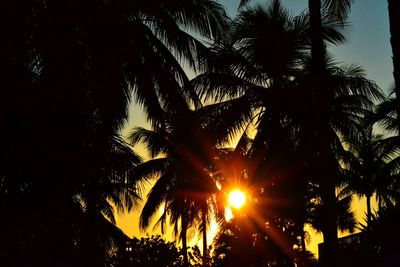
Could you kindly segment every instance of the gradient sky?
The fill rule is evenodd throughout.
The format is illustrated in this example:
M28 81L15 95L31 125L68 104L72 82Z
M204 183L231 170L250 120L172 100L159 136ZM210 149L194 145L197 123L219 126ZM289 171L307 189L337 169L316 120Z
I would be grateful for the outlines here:
M391 60L391 52L387 4L387 0L355 0L352 6L348 21L349 23L345 30L345 34L347 37L347 43L338 47L329 47L330 53L336 60L345 64L355 64L361 66L366 72L368 78L375 81L385 92L389 93L394 86L392 61ZM306 10L308 0L282 0L283 5L291 11L292 15L296 15ZM128 128L132 125L138 125L142 126L146 125L146 119L141 114L139 107L132 106L128 123ZM237 9L239 4L239 0L219 0L225 6L228 13L232 17L237 13ZM264 5L269 1L252 0L252 4L258 3ZM126 133L126 128L123 133Z
M354 0L349 18L349 25L344 32L347 37L347 43L338 47L330 47L329 51L335 60L347 64L355 64L361 66L366 72L367 78L373 80L388 94L394 85L392 71L391 51L387 5L387 1L383 0ZM147 234L139 231L138 226L138 217L140 206L138 209L128 214L119 214L117 217L117 224L128 236L141 236ZM130 116L127 126L122 133L125 137L134 126L147 126L146 120L144 115L137 106L132 105L130 109ZM307 9L307 0L282 0L283 5L288 8L293 15L296 15ZM352 206L358 219L362 220L365 210L364 200L358 200L355 196L355 200ZM228 13L232 16L236 15L239 0L223 0L219 1L226 7ZM315 235L315 233L311 233L313 238L308 247L312 252L316 253L317 244L322 241L321 235ZM253 1L252 4L257 3L264 5L269 1ZM150 227L148 232L153 233ZM171 239L170 235L166 237Z
M384 90L388 92L394 85L392 73L393 69L391 59L391 52L388 13L386 0L354 0L349 18L349 25L345 30L345 34L347 38L347 43L339 47L330 47L330 52L336 60L348 64L357 64L365 69L368 78L374 80ZM307 9L308 0L281 0L283 5L290 10L292 15L296 15ZM222 0L221 2L226 8L228 13L233 17L236 13L240 0ZM269 2L268 0L262 1L256 1L254 0L250 3L257 3L264 5Z

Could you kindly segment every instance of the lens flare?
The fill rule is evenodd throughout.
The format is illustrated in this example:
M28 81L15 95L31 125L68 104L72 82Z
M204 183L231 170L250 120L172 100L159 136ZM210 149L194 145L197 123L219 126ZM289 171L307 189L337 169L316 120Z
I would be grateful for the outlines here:
M230 192L228 198L229 205L237 209L241 208L244 204L246 200L246 196L245 195L241 190L237 189Z

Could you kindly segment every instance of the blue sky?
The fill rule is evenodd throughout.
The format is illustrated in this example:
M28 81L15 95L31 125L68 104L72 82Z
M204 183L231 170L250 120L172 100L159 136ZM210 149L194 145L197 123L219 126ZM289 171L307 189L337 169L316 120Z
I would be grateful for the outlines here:
M394 86L394 82L392 73L393 69L391 57L392 55L390 41L388 13L386 0L354 0L348 20L349 24L344 31L347 38L347 43L340 46L333 46L329 47L330 54L338 61L344 64L355 64L360 66L365 70L368 79L375 81L388 95ZM283 5L290 10L293 16L299 14L307 9L308 0L281 0ZM130 116L128 125L147 126L145 116L138 106L132 105L130 110L130 114L137 114L134 116ZM227 12L233 17L237 12L240 0L219 0L226 8ZM251 4L259 4L264 5L268 4L271 0L250 0ZM127 134L128 129L125 129L124 134Z
M387 93L394 85L392 73L393 69L392 65L388 15L387 6L387 1L383 0L354 0L349 18L349 25L345 30L345 34L347 38L347 43L338 47L330 47L329 50L335 60L348 64L355 64L361 66L366 72L369 79L374 80ZM283 5L290 10L293 15L296 15L307 9L308 0L282 0ZM228 13L232 16L236 14L240 0L219 0L226 8ZM260 1L252 0L250 4L258 3L262 5L268 4L269 0Z
M390 41L388 13L386 0L354 0L348 20L349 26L346 27L345 32L347 39L347 43L340 46L333 46L329 47L329 51L335 60L345 64L355 64L362 67L365 71L368 79L375 81L388 95L394 85L393 74L393 69L391 57L392 55ZM307 9L308 0L281 0L283 5L294 15L298 15ZM143 113L137 105L132 105L129 112L131 116L128 121L128 125L147 126L146 119ZM233 17L237 12L240 0L219 0L226 8L227 12ZM271 0L251 0L249 4L259 4L264 5L268 4ZM126 128L123 133L126 134L130 131Z

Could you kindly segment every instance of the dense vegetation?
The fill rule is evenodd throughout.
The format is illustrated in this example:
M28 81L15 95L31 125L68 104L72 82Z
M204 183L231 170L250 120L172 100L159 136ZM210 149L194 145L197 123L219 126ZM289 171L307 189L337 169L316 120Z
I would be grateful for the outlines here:
M3 0L0 4L0 74L1 80L0 101L0 214L0 266L318 266L344 266L362 262L367 266L395 266L400 260L390 243L398 238L400 187L399 126L399 29L397 21L399 9L394 0L389 1L396 97L387 97L374 82L366 78L361 66L341 65L328 55L327 47L345 43L344 30L351 0L309 0L309 11L293 17L278 0L268 1L266 5L254 5L249 1L241 1L238 16L229 19L222 5L213 0L85 0L26 0L22 2ZM172 227L181 245L165 241L158 237L129 239L115 225L115 211L132 211L142 199L145 203L140 215L140 228L147 229L155 217L162 230ZM119 135L128 118L128 107L133 103L140 105L146 113L150 128L133 128L128 139ZM226 195L232 187L243 187L251 197L243 211L233 210L233 219L225 220ZM325 249L319 263L306 248L308 233L303 229L306 224L323 233ZM353 194L365 197L368 207L364 225L358 226L350 209ZM338 243L338 230L354 232L357 227L363 230L361 243L345 251ZM202 234L202 253L197 247L188 249L188 231ZM144 161L132 148L139 143L144 144L152 158ZM207 234L214 219L219 223L219 231L211 246ZM146 196L142 190L145 182L155 179L155 184ZM378 202L378 212L371 208L372 198ZM355 262L338 262L350 258L351 254Z

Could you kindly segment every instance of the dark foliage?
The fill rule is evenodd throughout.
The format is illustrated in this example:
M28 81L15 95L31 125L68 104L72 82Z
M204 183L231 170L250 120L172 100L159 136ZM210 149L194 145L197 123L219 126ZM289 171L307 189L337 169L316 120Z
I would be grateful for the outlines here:
M179 267L190 266L197 267L201 266L201 257L200 252L197 247L189 248L189 265L185 264L182 250L178 248L176 243L166 241L158 235L139 239L137 238L130 239L126 244L126 250L121 254L120 263L116 266L123 267L127 267L131 266L140 267L172 267L174 266Z
M29 0L23 1L3 0L0 4L0 211L0 265L21 267L79 266L201 266L312 266L316 263L305 249L304 223L308 223L323 232L328 252L325 265L335 264L338 258L354 257L358 263L394 266L400 261L390 241L400 239L396 226L399 222L398 135L376 143L370 127L367 132L360 131L365 115L372 111L374 102L385 99L376 85L365 78L360 67L339 67L326 56L326 43L339 44L345 40L338 27L344 26L351 0L309 0L309 14L292 17L277 0L270 5L245 8L246 0L241 1L239 16L230 23L222 6L213 0L86 0ZM158 223L163 229L169 219L182 243L182 250L158 236L129 240L115 225L114 211L130 211L141 199L141 181L157 178L142 211L140 226L145 229L164 204ZM365 242L342 251L338 249L337 229L353 230L354 222L349 207L353 192L371 198L374 192L385 202L377 217L368 209L368 225ZM207 231L211 216L225 206L224 196L232 181L247 186L252 196L249 210L224 223L216 240L213 257L207 258ZM132 95L145 111L153 130L138 128L131 135L132 144L143 142L154 158L144 163L119 134L126 121L128 108ZM390 132L398 134L397 99L381 103L375 116ZM398 56L395 48L398 41L395 1L389 1L395 79L398 93ZM203 263L198 248L187 251L187 232L190 227L203 233ZM239 134L243 134L234 150L220 148ZM189 82L183 66L202 74ZM336 194L335 189L345 182L348 191ZM351 142L352 154L344 149L343 141ZM250 127L256 127L254 139L248 137ZM192 34L210 41L209 46L195 38ZM203 106L202 100L214 100L214 104Z
M109 220L114 223L114 209L130 210L139 198L139 189L132 175L132 168L141 160L119 136L119 131L126 121L128 103L133 92L146 110L151 121L156 125L161 108L169 108L172 103L176 103L178 92L167 89L176 84L182 84L186 78L177 58L185 60L193 67L205 53L205 46L182 29L188 29L209 39L218 39L227 20L225 13L220 5L212 1L123 1L31 0L19 2L5 0L0 3L0 73L1 81L0 106L0 150L2 161L0 167L0 213L9 219L0 222L0 262L10 266L99 266L107 264L108 252L107 244L112 238L119 239L112 231L105 230L102 225Z
M215 240L212 261L212 266L284 266L293 267L296 262L297 266L316 266L316 262L312 255L305 251L299 250L300 244L300 240L295 241L296 237L294 225L289 222L284 222L280 219L273 220L267 222L261 226L257 221L245 217L237 217L232 220L221 225L221 229ZM293 246L297 242L297 247L287 247L288 243ZM290 237L293 240L289 241Z

